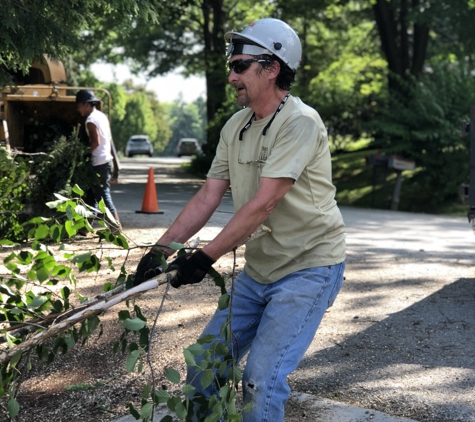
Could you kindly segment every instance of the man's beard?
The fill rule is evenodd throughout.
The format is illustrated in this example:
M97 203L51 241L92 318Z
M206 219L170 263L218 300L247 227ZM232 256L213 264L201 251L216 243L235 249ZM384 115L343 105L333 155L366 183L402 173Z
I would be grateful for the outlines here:
M238 96L236 100L237 103L241 106L245 107L249 106L250 102L250 99L248 95L247 96L247 91L243 94L245 95L239 95L240 93L238 92Z

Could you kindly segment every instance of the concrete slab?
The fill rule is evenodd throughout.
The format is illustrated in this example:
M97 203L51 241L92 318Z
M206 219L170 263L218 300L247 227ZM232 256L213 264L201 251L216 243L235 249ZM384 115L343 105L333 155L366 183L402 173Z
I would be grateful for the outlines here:
M361 408L330 400L316 397L312 395L298 392L292 392L290 399L316 411L321 416L311 422L417 422L411 419L391 416L374 410ZM159 421L164 417L168 415L173 416L173 413L167 409L164 404L154 412L154 420ZM136 420L132 415L127 415L113 422L136 422ZM174 420L179 421L176 417Z

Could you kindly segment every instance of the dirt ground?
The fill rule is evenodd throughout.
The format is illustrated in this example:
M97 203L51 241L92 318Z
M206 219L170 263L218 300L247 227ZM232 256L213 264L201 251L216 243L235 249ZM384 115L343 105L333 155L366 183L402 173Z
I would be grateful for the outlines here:
M328 311L314 341L297 371L288 378L292 390L425 422L475 422L475 262L431 255L423 251L396 254L381 250L376 255L363 245L349 245L345 284L333 307ZM139 404L143 386L150 380L150 370L146 366L142 374L126 373L125 356L111 352L121 333L116 313L125 308L125 303L114 307L101 317L103 335L94 335L84 347L76 347L66 355L58 355L53 364L38 364L24 379L18 400L21 406L18 422L45 421L69 422L112 421L128 413L127 403ZM185 370L182 349L195 341L216 307L219 289L208 279L200 284L168 291L152 342L151 360L158 388L167 388L173 394L175 387L165 379L164 370L170 367L178 370L184 378ZM117 271L103 268L98 274L79 274L77 293L90 298L100 294L104 281L114 282L126 257L126 251L107 250ZM286 409L286 422L323 421L312 407L291 398ZM154 318L165 291L164 286L148 292L136 301L151 322ZM138 227L124 230L129 239L153 242L161 233ZM67 248L83 251L97 246L97 237L75 239ZM231 274L233 257L230 253L217 262L216 269L225 274ZM132 272L144 251L137 248L130 251L125 267ZM237 252L238 271L243 268L242 247Z

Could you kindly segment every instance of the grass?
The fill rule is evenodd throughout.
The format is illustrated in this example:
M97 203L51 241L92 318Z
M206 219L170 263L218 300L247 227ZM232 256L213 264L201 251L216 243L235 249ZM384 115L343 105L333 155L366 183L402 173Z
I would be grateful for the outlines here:
M366 164L366 157L376 153L376 150L360 150L352 152L346 152L333 156L332 160L333 166L333 181L337 189L336 199L339 205L381 209L390 209L396 178L396 172L390 169L370 166ZM468 211L468 205L463 203L461 199L455 200L434 208L428 206L421 199L421 188L412 182L412 176L422 169L417 167L414 172L404 171L398 210L403 211L459 216L466 216Z
M332 156L333 182L337 189L336 199L339 205L378 209L390 209L395 184L397 176L395 170L371 166L366 164L366 157L376 153L376 149L353 150L355 145L351 144L351 148L346 148L344 152ZM427 205L423 200L424 196L420 186L412 182L413 176L422 168L416 168L414 172L406 171L402 172L403 178L398 211L421 212L435 214L457 216L466 216L469 206L460 199L444 204L435 208ZM188 171L205 179L212 157L197 157L189 164L182 165ZM368 143L365 138L357 145L361 148L366 148Z

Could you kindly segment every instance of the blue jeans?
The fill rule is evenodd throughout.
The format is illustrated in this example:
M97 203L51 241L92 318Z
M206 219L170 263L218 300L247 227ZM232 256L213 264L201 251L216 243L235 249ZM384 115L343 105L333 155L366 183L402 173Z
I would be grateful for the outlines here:
M104 164L92 167L93 172L98 176L98 182L87 195L85 201L88 205L92 206L97 209L98 203L102 198L107 208L113 213L116 211L110 192L110 180L112 176L113 169L113 165L112 160Z
M291 274L272 284L260 284L243 272L235 279L232 303L232 324L234 356L239 361L249 352L243 375L242 385L245 403L252 403L251 411L243 414L243 422L282 422L284 418L284 407L290 393L290 389L286 381L289 374L295 370L312 341L325 312L333 303L343 283L343 275L345 266L344 262L337 265L305 269ZM211 334L219 338L220 328L228 316L229 308L223 311L217 310L205 329L203 335ZM203 392L199 375L195 372L195 368L188 367L187 382L192 384L199 392ZM209 388L204 393L209 397L216 392Z

